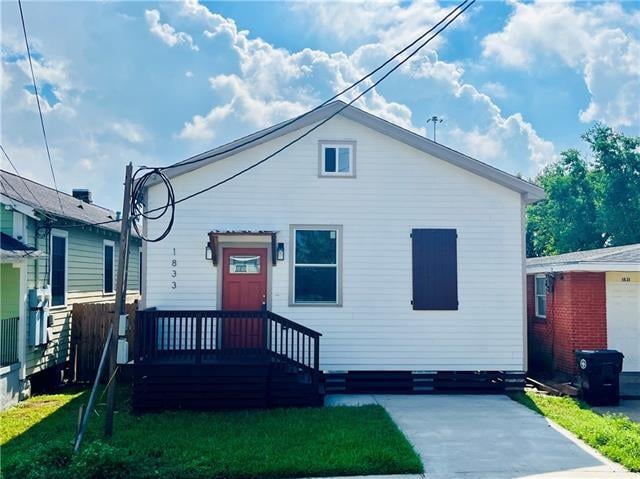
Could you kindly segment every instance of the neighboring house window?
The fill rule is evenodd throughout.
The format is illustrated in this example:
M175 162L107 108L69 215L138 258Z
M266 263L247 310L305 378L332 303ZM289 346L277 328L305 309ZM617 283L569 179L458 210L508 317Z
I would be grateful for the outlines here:
M112 241L105 240L103 244L103 283L104 293L109 294L114 292L113 278L114 264L114 242Z
M51 234L50 253L50 272L51 294L51 306L66 306L67 278L68 235L66 231L52 230Z
M320 176L355 177L355 141L326 142L320 142L319 152L320 156L319 160Z
M547 293L546 280L546 275L542 274L543 275L535 275L535 316L542 318L546 318L546 300Z
M412 267L413 297L412 304L414 310L458 310L457 259L457 233L455 229L413 229L411 234L412 242Z
M323 305L337 305L341 303L339 262L341 234L341 227L294 227L292 237L293 249L292 286L292 303L298 305L310 304Z

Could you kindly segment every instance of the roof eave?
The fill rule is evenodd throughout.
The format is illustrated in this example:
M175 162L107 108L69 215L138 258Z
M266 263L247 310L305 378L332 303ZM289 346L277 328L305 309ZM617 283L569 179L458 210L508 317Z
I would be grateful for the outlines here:
M546 263L538 265L528 265L526 269L528 274L559 272L568 272L572 271L581 272L605 272L609 271L630 272L640 272L640 263L636 262L600 262L586 261L583 262Z
M545 199L544 190L533 184L445 146L427 139L417 134L353 106L344 107L344 102L336 101L309 113L299 120L294 121L288 120L185 160L181 163L190 163L183 166L178 165L164 172L168 178L173 178L267 142L279 137L323 120L340 111L341 115L410 146L503 186L524 195L526 204ZM146 188L157 184L160 180L152 179L146 183ZM216 155L203 161L198 160ZM259 138L253 142L252 138Z

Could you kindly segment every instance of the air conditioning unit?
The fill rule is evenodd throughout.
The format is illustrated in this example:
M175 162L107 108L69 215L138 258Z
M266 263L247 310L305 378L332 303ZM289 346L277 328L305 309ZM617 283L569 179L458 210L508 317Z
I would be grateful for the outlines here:
M52 329L49 325L50 317L49 311L50 299L50 289L48 288L29 289L28 293L29 315L28 337L29 345L33 347L46 344L51 339Z

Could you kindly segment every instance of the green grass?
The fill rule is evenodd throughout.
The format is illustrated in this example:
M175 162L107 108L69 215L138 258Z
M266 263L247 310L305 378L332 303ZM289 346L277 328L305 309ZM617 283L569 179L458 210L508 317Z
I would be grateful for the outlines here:
M0 414L3 478L12 479L103 478L254 478L407 473L421 473L423 468L419 457L382 407L376 406L225 412L166 412L135 416L129 413L129 391L123 390L119 398L119 411L116 415L114 437L108 442L100 435L104 422L104 406L100 404L92 419L81 454L73 456L71 452L79 405L87 400L87 393L74 392L36 397Z
M572 433L610 459L621 464L631 471L640 471L640 425L626 417L618 414L609 414L601 415L591 410L589 406L578 400L566 397L549 396L530 391L523 394L515 395L514 399L529 408L547 417Z

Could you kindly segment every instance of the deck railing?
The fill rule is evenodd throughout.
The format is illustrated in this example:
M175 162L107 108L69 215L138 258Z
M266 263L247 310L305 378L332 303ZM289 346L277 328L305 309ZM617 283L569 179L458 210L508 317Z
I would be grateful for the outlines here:
M274 358L295 363L300 367L319 372L319 343L320 333L267 310L261 311L186 311L144 310L137 312L134 348L134 362L154 361L181 362L186 361L200 363L223 357L227 358L233 355L246 358L266 352Z
M14 363L18 361L18 346L19 324L19 317L13 317L0 319L0 366L6 366Z

